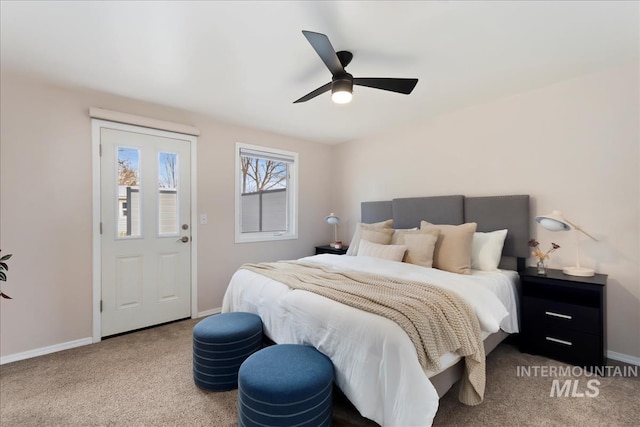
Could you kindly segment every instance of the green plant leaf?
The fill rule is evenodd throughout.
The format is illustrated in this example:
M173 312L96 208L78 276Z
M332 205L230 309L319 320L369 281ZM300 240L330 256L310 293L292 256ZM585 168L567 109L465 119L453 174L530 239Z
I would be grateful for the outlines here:
M3 270L8 271L8 265L5 263L4 262L0 262L0 269L5 269Z
M1 258L0 257L0 261L5 261L11 258L12 254L7 254L9 255L6 255Z
M6 281L6 274L4 272L0 271L0 281Z

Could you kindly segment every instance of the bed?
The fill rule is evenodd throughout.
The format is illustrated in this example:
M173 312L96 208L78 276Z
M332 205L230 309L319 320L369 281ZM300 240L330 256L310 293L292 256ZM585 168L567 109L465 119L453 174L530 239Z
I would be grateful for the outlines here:
M290 289L287 285L247 269L239 269L232 277L223 301L223 311L245 311L259 314L263 321L265 334L275 343L295 343L312 345L331 358L335 368L336 383L363 416L385 426L416 425L431 425L440 398L463 376L465 359L454 353L441 355L438 370L425 370L418 361L415 348L405 331L392 320L347 306L314 293ZM454 195L395 199L390 201L366 202L361 203L361 223L377 223L393 218L393 228L402 230L419 227L422 221L438 224L458 225L475 222L479 233L507 229L498 271L474 271L466 275L405 263L377 259L366 256L344 256L325 254L302 258L301 262L317 265L327 269L369 272L374 274L433 283L460 294L477 314L486 355L495 348L508 334L518 332L517 270L522 269L528 253L529 225L529 199L528 195L476 197Z

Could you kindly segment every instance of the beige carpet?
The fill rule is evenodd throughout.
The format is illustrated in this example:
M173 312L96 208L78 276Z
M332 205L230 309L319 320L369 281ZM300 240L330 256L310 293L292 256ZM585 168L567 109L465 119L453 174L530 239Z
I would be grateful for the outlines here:
M219 393L202 391L195 386L192 379L191 329L198 320L187 320L105 340L100 343L27 360L6 364L0 367L0 423L1 427L18 426L235 426L237 422L236 407L237 391ZM517 377L515 367L530 365L567 366L558 362L521 353L511 345L502 344L488 357L487 388L484 404L470 408L457 402L454 389L441 400L441 406L434 422L435 426L496 426L519 425L546 426L625 426L640 425L640 382L639 378L601 377L598 397L549 397L552 378ZM334 426L376 426L372 422L361 417L344 397L337 393L334 399ZM585 392L588 378L570 377L579 381L579 390Z

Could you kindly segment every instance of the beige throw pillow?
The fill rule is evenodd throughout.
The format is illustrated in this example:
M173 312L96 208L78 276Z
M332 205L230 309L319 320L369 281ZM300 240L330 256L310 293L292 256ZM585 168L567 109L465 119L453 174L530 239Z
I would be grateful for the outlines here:
M476 222L459 225L435 225L425 221L421 221L420 230L439 230L440 234L434 250L433 267L450 272L462 274L471 274L471 253L473 237L477 227Z
M432 267L433 263L433 256L436 244L439 234L439 230L432 229L428 230L408 229L399 229L394 231L390 244L403 244L408 247L405 255L404 262L420 265L426 267Z
M366 240L370 242L383 245L387 245L390 243L393 233L393 229L363 229L361 233L361 241Z
M384 259L392 261L401 262L405 254L407 247L403 245L397 245L379 244L371 242L363 238L360 242L360 245L357 256L367 256Z
M392 227L393 225L393 220L389 219L381 222L369 224L361 223L357 223L354 233L346 253L346 255L357 255L359 244L362 237L362 230L367 229L367 230L376 229L389 229L393 231Z
M394 232L392 236L391 243L392 244L401 244L403 236L407 233L416 233L416 232L420 233L424 233L425 232L420 230L416 227L417 228L405 229L394 229Z
M418 265L426 267L433 267L433 257L436 244L438 239L438 235L432 234L408 234L404 236L404 242L407 247L407 251L405 255L404 262Z

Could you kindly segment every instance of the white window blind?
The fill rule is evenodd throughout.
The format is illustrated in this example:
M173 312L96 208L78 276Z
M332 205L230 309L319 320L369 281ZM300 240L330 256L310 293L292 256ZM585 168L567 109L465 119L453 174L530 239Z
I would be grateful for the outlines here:
M272 152L264 151L248 148L240 148L240 156L256 158L261 159L281 162L288 163L294 163L294 155L287 154L280 152Z

